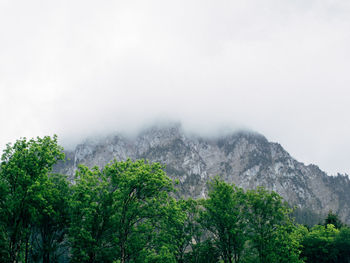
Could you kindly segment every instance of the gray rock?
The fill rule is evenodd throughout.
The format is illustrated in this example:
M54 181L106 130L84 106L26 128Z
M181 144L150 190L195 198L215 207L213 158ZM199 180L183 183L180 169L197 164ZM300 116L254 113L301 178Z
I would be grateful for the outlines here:
M226 181L246 189L250 189L263 186L278 193L292 205L304 209L304 208L324 214L331 210L339 215L343 221L350 223L350 180L346 175L329 176L314 165L304 165L293 158L277 143L270 142L260 134L244 131L221 137L213 138L204 138L199 136L186 134L179 125L164 127L154 127L143 131L137 137L132 139L119 135L115 135L93 140L88 140L77 146L75 151L65 153L70 160L65 162L61 162L56 166L55 171L68 174L72 180L73 176L78 164L102 167L113 160L139 159L143 158L153 162L159 162L166 165L165 169L170 178L179 180L178 195L185 197L201 198L207 195L207 182L216 175L220 176Z

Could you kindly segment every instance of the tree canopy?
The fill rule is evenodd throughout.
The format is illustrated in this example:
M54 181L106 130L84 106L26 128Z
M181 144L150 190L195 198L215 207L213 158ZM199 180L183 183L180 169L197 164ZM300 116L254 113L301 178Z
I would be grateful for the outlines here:
M174 182L167 176L163 165L143 160L112 161L104 167L89 167L79 164L74 181L68 181L65 175L52 173L52 167L56 162L64 159L63 148L58 145L56 136L28 140L24 138L16 141L13 145L8 144L1 158L0 173L0 254L1 262L91 262L131 263L148 262L189 263L216 262L241 263L256 262L261 263L350 262L350 230L331 210L322 224L317 225L309 229L295 223L291 215L292 210L277 193L260 187L246 191L217 177L208 183L207 198L200 200L176 198Z
M8 144L1 158L0 175L1 200L0 207L2 221L1 219L2 257L4 262L14 262L27 261L29 253L30 244L29 244L33 228L36 224L36 220L44 213L48 215L54 213L52 203L46 198L51 194L46 186L50 183L48 175L56 161L64 158L63 148L57 145L57 136L52 137L46 137L28 140L25 138L18 140L12 145Z

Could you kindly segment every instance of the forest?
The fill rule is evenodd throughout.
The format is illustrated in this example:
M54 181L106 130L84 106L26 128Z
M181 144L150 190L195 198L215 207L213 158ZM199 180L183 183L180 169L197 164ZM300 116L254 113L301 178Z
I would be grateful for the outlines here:
M350 262L350 228L341 221L331 210L320 223L313 226L307 226L296 223L293 217L293 209L276 193L261 187L247 191L226 182L218 176L208 183L208 194L206 199L193 199L175 198L177 182L172 180L166 175L163 165L142 160L113 161L102 168L89 168L80 164L73 182L69 181L66 175L52 173L53 165L65 158L62 147L58 145L57 136L28 139L22 137L13 144L8 144L1 157L0 178L0 261L4 263L25 262L100 262L123 263L129 262L164 263L201 263L206 262L245 263L249 262L268 263Z

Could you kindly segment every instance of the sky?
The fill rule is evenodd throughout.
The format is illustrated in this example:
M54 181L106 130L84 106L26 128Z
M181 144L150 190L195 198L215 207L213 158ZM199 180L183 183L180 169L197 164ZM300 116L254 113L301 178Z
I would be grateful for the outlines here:
M186 130L200 134L217 136L223 130L249 129L263 134L271 141L278 142L296 159L307 164L314 163L330 174L350 172L350 31L350 1L346 0L218 0L214 1L198 0L157 1L67 0L54 1L44 0L0 0L0 148L21 137L31 137L57 134L63 146L72 147L87 136L117 132L133 134L146 125L160 121L180 121Z

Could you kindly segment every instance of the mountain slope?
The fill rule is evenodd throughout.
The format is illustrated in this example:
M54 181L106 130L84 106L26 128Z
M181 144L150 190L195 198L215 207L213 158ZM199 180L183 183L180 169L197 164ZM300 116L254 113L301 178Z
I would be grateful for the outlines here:
M346 222L350 223L350 180L345 176L339 175L335 177L329 176L314 165L305 165L295 160L277 143L268 142L266 138L259 134L248 132L237 132L230 135L216 138L205 138L198 136L185 134L179 125L175 125L161 128L157 127L145 130L133 139L127 138L120 135L110 136L96 140L88 140L77 146L75 151L65 153L70 160L56 166L55 170L72 176L78 164L84 164L91 167L96 165L102 167L113 159L121 160L145 158L151 161L166 164L166 172L171 178L179 180L178 194L186 197L190 196L196 198L205 197L207 189L206 182L216 175L220 175L225 181L235 184L245 189L263 186L280 194L291 204L324 214L331 210L339 215Z

